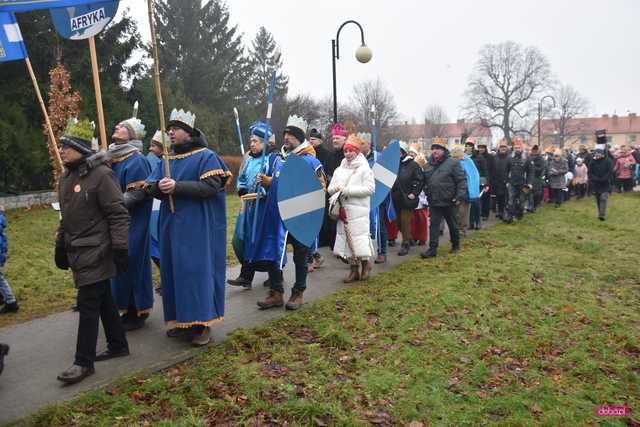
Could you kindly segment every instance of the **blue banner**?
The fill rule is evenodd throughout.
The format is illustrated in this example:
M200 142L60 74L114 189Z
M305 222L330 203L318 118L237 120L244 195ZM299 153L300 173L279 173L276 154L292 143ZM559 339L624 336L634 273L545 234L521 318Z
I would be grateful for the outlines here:
M10 61L23 59L27 57L27 52L22 37L19 26L13 13L0 12L0 62Z
M96 35L108 25L118 12L119 0L111 0L109 1L97 2L71 7L56 8L50 10L51 16L55 27L58 33L63 37L68 39L77 40L87 39Z
M43 9L47 9L65 7L71 7L88 4L96 0L0 0L0 12L22 12Z

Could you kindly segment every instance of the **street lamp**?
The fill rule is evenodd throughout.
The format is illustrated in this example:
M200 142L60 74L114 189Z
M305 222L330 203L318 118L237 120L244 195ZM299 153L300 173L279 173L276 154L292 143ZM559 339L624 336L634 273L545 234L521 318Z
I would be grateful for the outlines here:
M340 25L337 33L336 38L332 40L332 53L333 87L333 119L334 125L338 120L337 116L336 73L336 60L339 59L339 38L340 32L345 25L352 23L358 26L361 34L361 46L357 48L355 55L357 60L362 63L366 63L370 61L372 57L372 52L370 48L366 46L362 26L357 22L353 20L349 20Z
M538 107L538 137L539 141L538 144L540 149L542 149L542 140L541 127L542 111L542 107L543 101L547 98L551 99L553 103L553 108L557 107L556 106L556 102L553 96L550 95L546 95L539 100Z

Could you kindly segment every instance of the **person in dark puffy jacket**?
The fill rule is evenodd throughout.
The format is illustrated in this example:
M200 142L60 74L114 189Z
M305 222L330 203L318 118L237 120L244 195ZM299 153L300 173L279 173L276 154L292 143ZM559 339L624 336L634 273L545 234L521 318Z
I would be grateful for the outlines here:
M528 208L529 212L534 212L543 200L544 186L544 177L546 169L546 162L540 153L539 147L536 145L532 147L531 154L531 160L533 164L533 186L532 190L529 194L529 203Z
M513 138L513 154L510 160L510 165L508 179L508 191L507 218L502 218L509 222L514 218L521 219L524 213L524 199L533 186L533 162L524 154L523 140L519 137Z
M456 216L456 207L462 201L468 201L467 184L464 171L458 161L451 158L444 144L444 140L440 138L434 138L431 147L432 154L425 168L424 174L425 178L425 192L429 201L431 222L429 232L430 238L428 250L420 255L423 259L437 256L440 226L442 219L446 220L449 229L453 253L460 250L460 234Z
M612 190L611 181L613 174L613 163L611 159L606 156L604 146L596 146L593 158L590 163L588 170L589 187L595 196L598 209L598 214L601 221L605 220L606 211L609 194Z
M505 212L507 197L507 181L509 176L511 165L511 159L509 155L507 142L504 138L500 143L497 154L494 159L494 171L491 182L491 196L495 198L496 212L496 217L502 220L505 216Z
M495 157L487 150L487 146L484 144L478 144L477 157L481 157L485 160L486 166L486 180L484 180L486 185L485 190L481 198L481 212L482 220L484 221L488 220L491 207L491 199L493 191L491 186L495 168ZM481 175L481 186L483 181Z
M397 215L396 223L402 234L402 244L398 256L404 256L408 254L412 237L411 232L411 222L413 211L418 205L418 198L423 186L423 173L420 167L409 154L409 145L405 142L400 140L401 158L399 170L397 178L391 190L391 196Z

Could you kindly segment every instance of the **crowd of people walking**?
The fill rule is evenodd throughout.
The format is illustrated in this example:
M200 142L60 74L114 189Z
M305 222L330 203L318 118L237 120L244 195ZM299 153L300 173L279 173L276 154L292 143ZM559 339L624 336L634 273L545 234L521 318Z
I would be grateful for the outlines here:
M65 166L58 190L62 218L55 243L55 263L58 268L71 270L76 287L79 323L74 363L57 377L65 384L74 384L94 373L94 362L130 355L126 332L142 328L155 304L151 276L151 259L159 267L163 311L168 337L185 339L197 347L210 343L210 328L224 319L225 284L251 289L256 271L268 272L268 296L257 302L258 310L282 307L295 311L302 306L308 275L324 265L318 247L330 247L334 255L349 265L344 282L367 281L375 265L387 262L388 247L395 247L400 233L399 256L407 256L415 246L427 246L420 254L423 259L437 257L440 237L447 225L452 253L460 250L461 242L470 230L479 230L492 213L507 224L522 219L526 211L533 213L546 201L558 207L571 197L595 196L599 219L605 221L609 194L613 191L630 191L638 177L639 150L624 146L615 151L606 146L602 133L592 152L583 147L577 152L526 147L522 138L502 139L495 151L469 137L463 145L451 147L444 138L432 138L428 153L419 145L399 141L400 155L398 174L387 198L377 206L371 205L377 185L373 170L377 157L370 134L351 132L338 122L331 129L331 147L325 145L321 131L309 128L303 117L290 116L282 136L282 148L277 150L275 136L266 122L254 122L249 128L250 149L243 161L236 185L242 205L234 233L234 249L242 267L238 278L226 280L227 216L225 186L232 175L224 161L208 147L206 136L195 126L196 116L185 110L172 110L167 133L155 132L147 156L142 155L145 127L135 116L116 125L108 151L95 152L92 148L93 129L88 121L71 120L60 142L60 154ZM313 171L326 194L327 209L322 228L312 246L304 245L286 227L279 213L277 194L284 164L293 157L300 157ZM0 314L18 311L18 303L0 270ZM287 263L287 245L292 245L295 281L286 303L283 270ZM0 208L0 268L7 258L6 220ZM106 335L107 349L96 353L100 319ZM9 347L0 343L0 372ZM168 162L160 161L165 144L170 145ZM257 224L243 218L261 218ZM152 207L157 200L160 210Z

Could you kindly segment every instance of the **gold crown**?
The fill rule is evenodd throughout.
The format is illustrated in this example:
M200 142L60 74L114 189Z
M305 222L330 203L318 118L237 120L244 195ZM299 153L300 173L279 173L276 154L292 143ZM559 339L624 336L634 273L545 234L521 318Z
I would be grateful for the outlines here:
M305 133L307 132L308 125L307 121L303 118L299 116L295 115L291 115L290 117L289 115L287 122L286 127L295 127L301 130Z
M436 144L441 145L445 147L447 146L447 141L445 138L439 137L436 137L432 138L432 145Z
M164 144L162 143L167 142L171 139L169 137L165 132L164 135L164 141L163 139L163 135L162 131L158 130L157 130L153 136L151 140L160 144Z
M186 112L182 109L178 110L174 108L171 113L170 117L170 121L178 121L183 123L187 125L192 128L196 127L195 126L196 115L187 110Z
M371 143L372 139L372 137L371 133L363 132L359 132L361 133L357 133L357 136L364 141L368 143Z

